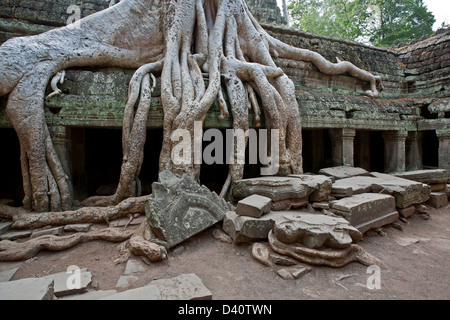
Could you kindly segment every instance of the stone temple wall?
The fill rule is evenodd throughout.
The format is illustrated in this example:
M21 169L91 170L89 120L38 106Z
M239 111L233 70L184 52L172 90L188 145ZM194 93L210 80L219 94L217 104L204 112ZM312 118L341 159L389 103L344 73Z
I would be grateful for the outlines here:
M368 88L368 84L347 75L332 76L323 74L311 63L280 59L275 61L295 83L304 133L304 158L306 171L317 172L321 168L332 165L355 165L366 169L389 172L410 170L431 167L450 168L450 29L438 31L435 35L415 41L402 48L376 48L354 42L315 35L287 28L276 24L283 20L274 0L247 0L254 14L270 34L289 44L318 52L334 63L337 58L349 61L358 66L382 77L385 88L376 100L363 95ZM84 174L83 139L78 136L87 128L121 129L129 81L135 70L74 68L67 71L66 80L60 87L64 93L46 102L47 120L54 139L54 143L62 158L71 156L75 176ZM0 44L12 37L37 34L66 24L68 17L67 8L74 4L81 4L82 17L108 7L110 0L3 0L0 9ZM160 92L155 90L147 128L161 130L163 122L163 112L159 97ZM220 122L216 119L220 111L215 104L207 116L205 127L231 128L231 119ZM4 96L0 101L0 128L11 128L4 106L6 101ZM77 153L83 160L73 159L74 149Z

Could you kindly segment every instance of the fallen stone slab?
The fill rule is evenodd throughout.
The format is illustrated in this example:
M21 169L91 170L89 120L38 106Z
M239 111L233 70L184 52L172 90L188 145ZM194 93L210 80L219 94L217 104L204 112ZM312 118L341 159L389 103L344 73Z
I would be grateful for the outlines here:
M357 176L348 178L340 179L333 183L331 193L332 196L339 198L341 198L363 193L368 193L372 192L372 185L380 182L380 180L376 178L367 176Z
M334 217L322 214L300 213L293 215L289 212L284 212L280 215L284 218L275 220L273 232L277 239L287 244L296 243L308 248L312 248L316 249L324 247L331 248L344 248L349 247L352 243L356 243L362 239L362 234L345 219L340 217Z
M388 194L394 196L397 208L405 208L415 204L425 203L429 199L431 191L430 187L426 184L405 179L386 174L374 172L371 172L371 176L379 179L377 183L372 184L372 192Z
M270 198L254 194L239 201L237 205L235 211L237 215L246 216L258 218L265 214L269 213L270 211L272 201Z
M107 296L98 300L161 300L161 294L157 286L151 285L146 286L138 288Z
M50 235L61 236L64 232L64 228L62 225L61 227L51 228L50 229L38 230L33 231L30 237L30 239L33 239L42 236L46 235Z
M116 290L99 290L97 291L89 291L85 293L71 295L58 298L58 300L98 300L118 293L117 292Z
M294 177L302 180L302 182L306 184L310 187L315 190L309 195L309 202L316 202L327 201L330 195L333 181L332 178L328 177L324 175L310 175L302 174L300 175L289 175L289 177Z
M309 267L298 267L300 268L295 268L292 270L290 270L291 274L293 275L295 279L299 279L300 278L311 271L313 269Z
M54 283L53 279L45 278L27 278L27 279L5 282L0 283L0 300L54 300Z
M445 183L439 183L437 184L429 184L431 191L432 192L445 192L447 184Z
M31 230L26 230L22 231L14 231L12 232L10 231L0 236L0 239L3 240L7 240L12 241L20 239L22 239L30 237L33 231Z
M148 266L140 259L133 258L129 258L127 262L125 270L123 274L126 275L131 275L137 273L143 272L148 270Z
M277 265L284 266L293 266L298 264L299 263L295 260L291 258L281 255L273 253L271 253L270 256L271 261Z
M64 231L69 232L87 232L90 230L91 226L91 224L87 223L89 224L75 224L67 225L64 227Z
M433 169L431 170L420 170L397 173L393 174L397 177L415 181L427 184L437 184L446 183L444 184L450 183L450 171L445 169Z
M50 279L54 281L54 296L59 297L80 293L86 292L88 288L92 281L92 274L85 268L81 269L77 269L71 272L63 272L49 275L44 277L45 278Z
M161 300L212 300L212 294L210 290L205 287L201 279L195 274L191 273L192 274L182 274L176 277L168 279L164 279L154 280L148 284L150 286L154 286L158 288L161 294Z
M313 193L315 189L301 179L290 177L282 177L269 176L265 177L238 180L234 182L231 187L231 192L234 199L240 200L255 194L270 198L272 200L271 209L272 211L288 210L292 208L299 208L308 204L309 195Z
M179 178L169 171L162 171L159 177L160 182L153 183L152 197L147 202L145 208L148 222L152 230L158 238L167 242L168 246L171 248L222 220L226 212L235 209L234 206L218 196L215 192L211 192L206 186L199 185L193 178L188 175Z
M116 284L116 288L120 289L123 288L128 288L132 286L139 278L137 276L133 275L122 275L118 280L118 281Z
M431 192L429 200L425 203L435 208L441 208L447 205L448 203L448 198L446 193L444 192Z
M319 171L320 174L327 176L332 177L336 180L353 177L356 176L368 176L369 172L366 170L362 168L345 166L338 166L336 167L324 168Z
M341 216L347 220L362 233L363 233L371 229L379 228L384 225L389 224L397 220L399 217L395 204L395 198L389 195L384 194L365 193L331 202L331 211L335 214Z
M18 271L19 267L17 267L15 268L3 271L0 272L0 282L7 282L11 280L17 271Z
M0 224L0 235L2 235L8 231L10 230L10 228L13 223L11 222L3 222L1 223Z

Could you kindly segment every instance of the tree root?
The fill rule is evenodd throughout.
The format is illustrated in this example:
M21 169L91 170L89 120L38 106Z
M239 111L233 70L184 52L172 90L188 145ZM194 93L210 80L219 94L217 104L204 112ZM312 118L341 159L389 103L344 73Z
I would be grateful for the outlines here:
M344 249L313 249L304 247L299 244L286 244L278 240L271 230L268 237L271 248L277 253L291 257L302 262L314 265L324 265L338 268L343 267L352 262L358 262L367 266L374 265L383 266L383 264L380 260L364 251L359 245L353 244Z
M112 242L120 242L130 238L134 232L133 230L121 230L114 228L107 228L105 229L97 230L86 233L78 233L68 236L59 236L49 235L43 236L21 243L6 240L0 241L0 261L15 261L28 259L36 256L39 252L44 250L55 251L62 251L73 247L78 244L96 240L100 240Z
M89 207L83 208L73 211L59 212L33 213L19 214L12 216L14 222L11 228L18 229L23 229L38 228L50 225L62 225L78 223L85 223L89 222L94 223L109 222L109 221L127 216L128 214L141 213L145 213L145 204L150 196L141 196L143 197L129 198L115 206L107 207Z

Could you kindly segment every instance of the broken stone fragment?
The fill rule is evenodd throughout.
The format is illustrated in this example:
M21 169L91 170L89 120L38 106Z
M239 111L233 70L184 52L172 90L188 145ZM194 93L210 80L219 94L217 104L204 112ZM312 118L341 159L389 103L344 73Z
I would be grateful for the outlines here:
M13 223L11 222L4 222L0 223L0 235L1 235L7 232L10 228Z
M236 214L243 216L246 216L258 218L265 214L270 212L271 205L272 201L271 199L263 196L257 195L252 195L239 201L235 210Z
M58 297L80 293L86 292L88 288L92 281L92 274L85 268L81 269L77 269L72 272L64 272L48 275L43 278L49 279L54 281L54 296Z
M185 175L180 178L169 171L164 171L160 173L160 182L153 183L152 197L147 202L145 208L148 222L152 230L158 238L167 242L168 246L171 248L222 220L227 211L234 210L234 206L222 199L215 193L210 191L207 187L199 185L191 176Z
M223 228L226 233L232 238L235 243L248 242L256 240L260 240L267 239L268 232L272 229L274 221L279 215L277 214L280 212L271 212L265 215L260 218L256 218L244 216L237 215L234 211L226 212L223 222Z
M398 209L399 215L404 218L406 218L410 216L416 212L416 208L413 205L406 208L400 209Z
M205 286L200 278L196 274L190 273L192 274L182 274L176 277L168 279L164 279L154 280L149 283L148 286L154 286L159 289L161 296L161 300L212 300L212 294L210 290Z
M271 260L277 265L284 266L293 266L298 264L298 262L293 259L290 258L282 255L271 253L270 256Z
M429 200L425 203L435 208L441 208L448 204L448 198L445 192L431 192Z
M231 244L229 243L233 243L233 239L227 234L221 230L219 229L214 229L212 234L215 239L221 242Z
M75 224L67 225L64 227L64 231L69 232L87 232L90 230L91 224L87 223L88 224Z
M0 283L0 300L54 300L54 280L49 278L28 278L20 280L13 281Z
M149 285L149 286L142 287L134 289L129 290L115 294L109 295L100 299L101 300L119 300L123 301L130 300L161 300L161 294L158 288L154 286Z
M258 261L264 265L269 267L273 266L273 263L270 257L270 252L268 246L264 244L260 243L254 243L252 247L252 256Z
M366 170L361 168L356 167L342 166L338 166L336 167L324 168L319 171L319 173L324 175L327 176L332 177L336 180L353 177L356 176L368 176L369 174L370 173Z
M284 268L280 269L277 272L278 275L285 280L295 280L295 277L292 275L293 274L286 269Z
M359 242L362 238L362 234L346 220L342 218L332 217L321 214L299 213L295 215L283 212L283 219L276 220L273 228L273 232L277 239L287 244L294 243L300 244L308 248L319 248L323 247L336 248L344 248L349 246L353 243Z
M10 231L0 236L1 241L2 240L6 240L13 241L19 239L27 238L30 237L33 231L31 230L27 230L23 231L16 231L12 232Z
M30 239L33 239L42 236L46 235L50 235L61 236L64 232L64 228L62 225L61 227L51 228L52 229L36 230L32 232Z
M397 220L399 216L395 206L395 198L389 195L370 193L361 194L335 201L331 203L331 211L336 214L341 216L347 220L362 233L364 233L368 230L378 228L384 225L389 224Z
M381 181L377 178L365 176L357 176L348 178L340 179L333 183L332 188L331 195L335 197L341 198L363 193L370 193L372 190L372 185Z
M315 190L310 194L309 199L310 202L315 202L326 201L330 195L332 186L332 179L326 176L322 175L310 175L303 174L299 175L291 175L288 177L294 177L302 180L302 182L306 184Z

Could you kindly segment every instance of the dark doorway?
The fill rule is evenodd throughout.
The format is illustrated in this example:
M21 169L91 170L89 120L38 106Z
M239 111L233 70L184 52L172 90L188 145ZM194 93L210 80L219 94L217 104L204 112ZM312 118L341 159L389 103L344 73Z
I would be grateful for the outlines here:
M438 164L439 160L438 161L439 147L439 141L434 130L424 131L423 134L422 147L423 161L423 165L424 169L431 168L438 168Z
M16 133L14 129L0 129L0 135L2 143L2 155L0 158L0 199L10 199L15 201L17 206L21 205L24 195L20 159L20 144Z
M384 140L381 131L372 131L369 133L370 157L370 171L379 172L384 172Z
M332 167L332 142L327 130L319 129L311 130L307 129L302 131L303 147L302 153L303 159L303 169L305 173L313 173L317 174L321 168Z

